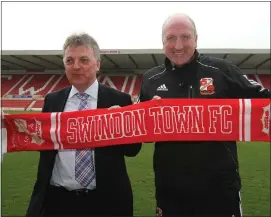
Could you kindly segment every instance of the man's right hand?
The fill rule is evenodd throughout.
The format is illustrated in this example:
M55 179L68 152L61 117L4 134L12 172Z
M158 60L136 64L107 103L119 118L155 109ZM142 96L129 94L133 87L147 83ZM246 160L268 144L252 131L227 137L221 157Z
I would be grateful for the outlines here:
M157 100L161 99L161 97L156 95L151 99L153 100Z

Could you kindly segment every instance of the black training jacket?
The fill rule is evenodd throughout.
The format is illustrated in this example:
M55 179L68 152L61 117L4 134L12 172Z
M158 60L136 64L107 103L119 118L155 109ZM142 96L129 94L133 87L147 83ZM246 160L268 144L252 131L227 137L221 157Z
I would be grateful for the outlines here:
M241 73L240 69L224 60L205 56L200 54L196 50L193 60L189 63L181 67L174 67L166 57L165 64L152 68L143 75L142 85L139 100L142 102L152 99L155 94L163 98L200 98L204 99L209 98L271 98L271 94L270 90L264 88L256 82L248 79ZM219 189L223 188L240 190L241 185L238 168L237 147L235 141L229 142L216 142L212 141L204 142L191 142L177 141L175 142L158 142L155 144L154 159L154 167L156 188L189 189L197 190L214 189Z

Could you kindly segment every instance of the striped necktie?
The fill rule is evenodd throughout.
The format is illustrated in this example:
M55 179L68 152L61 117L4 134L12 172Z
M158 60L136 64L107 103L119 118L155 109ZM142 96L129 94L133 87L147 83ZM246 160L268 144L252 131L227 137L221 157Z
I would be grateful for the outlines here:
M84 187L88 187L89 185L95 177L94 165L94 161L92 153L94 151L90 149L79 149L81 150L76 150L75 161L75 177L76 181ZM88 105L87 100L89 96L88 94L84 93L77 93L76 95L80 100L81 101L79 105L78 110L84 110L88 109Z

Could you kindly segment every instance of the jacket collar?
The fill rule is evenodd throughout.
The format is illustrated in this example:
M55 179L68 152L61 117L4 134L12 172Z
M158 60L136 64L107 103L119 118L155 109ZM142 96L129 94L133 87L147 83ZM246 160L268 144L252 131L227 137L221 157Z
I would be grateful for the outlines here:
M54 104L54 111L57 112L63 112L67 101L71 91L72 87L71 85L59 91L59 94L57 100L56 98L57 103ZM110 106L110 98L108 95L107 89L105 85L101 84L98 81L97 85L98 84L97 108L105 108L109 106Z

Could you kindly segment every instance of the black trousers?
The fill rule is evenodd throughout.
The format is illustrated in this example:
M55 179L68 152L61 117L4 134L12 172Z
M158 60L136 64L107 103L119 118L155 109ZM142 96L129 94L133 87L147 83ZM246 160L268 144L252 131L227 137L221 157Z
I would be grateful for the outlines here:
M45 199L43 205L43 216L50 217L78 216L82 217L93 216L133 216L133 205L123 204L121 200L118 200L118 195L109 195L102 194L96 190L84 191L69 191L62 187L56 187L50 186L46 194Z
M225 191L211 191L203 190L205 191L196 190L198 191L188 190L184 190L170 189L165 188L161 189L156 189L156 199L157 203L156 216L201 216L232 217L238 217L242 216L241 203L239 192L231 190Z

